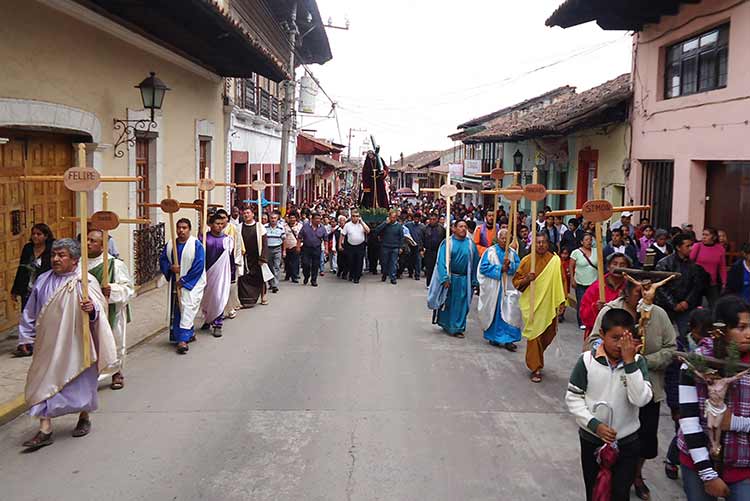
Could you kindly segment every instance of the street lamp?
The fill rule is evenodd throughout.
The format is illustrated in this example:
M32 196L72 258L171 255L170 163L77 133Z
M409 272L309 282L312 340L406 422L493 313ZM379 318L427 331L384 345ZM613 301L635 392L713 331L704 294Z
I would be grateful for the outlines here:
M523 162L523 154L519 151L521 150L517 150L515 154L513 156L514 170L516 171L520 171L522 170Z
M156 128L157 124L154 119L154 114L155 110L161 110L166 92L170 90L168 86L156 76L155 72L150 72L149 76L134 87L140 90L143 108L150 111L150 119L128 120L114 118L114 131L121 131L120 135L114 145L114 154L116 158L122 158L126 152L122 149L118 148L126 143L129 148L135 146L137 131L146 132Z

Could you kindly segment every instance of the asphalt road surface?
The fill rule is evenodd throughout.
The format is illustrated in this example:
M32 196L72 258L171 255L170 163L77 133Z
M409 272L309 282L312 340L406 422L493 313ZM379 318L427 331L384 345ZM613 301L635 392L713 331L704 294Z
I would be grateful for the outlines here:
M0 428L0 500L410 500L582 500L583 494L576 426L563 404L567 379L580 347L580 333L572 322L562 324L557 342L549 349L544 383L530 384L523 360L523 344L516 355L487 345L472 313L466 340L449 337L430 323L423 282L404 280L395 287L367 274L359 286L326 275L317 289L284 283L269 306L259 306L226 323L223 339L201 334L187 356L176 356L164 335L134 350L128 361L124 391L101 390L99 411L93 415L93 431L87 438L71 438L76 416L55 419L55 444L32 454L22 454L20 444L36 431L36 421L25 415ZM660 459L648 463L646 477L654 500L685 499L678 483L665 479ZM671 422L662 409L662 457L670 437Z

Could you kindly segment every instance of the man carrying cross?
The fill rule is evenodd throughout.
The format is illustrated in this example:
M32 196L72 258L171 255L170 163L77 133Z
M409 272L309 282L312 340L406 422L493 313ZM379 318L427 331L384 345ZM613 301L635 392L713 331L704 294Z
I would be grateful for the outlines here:
M214 213L208 219L210 231L206 235L206 286L201 303L201 308L204 320L201 330L208 330L211 326L213 337L222 337L222 332L225 309L230 297L231 281L235 271L234 250L234 239L224 233L224 214Z
M541 370L544 366L544 352L556 336L558 315L565 302L565 297L560 260L558 256L549 251L549 239L545 233L539 233L536 237L535 253L535 269L531 270L532 254L523 258L513 279L513 284L521 293L520 306L525 325L522 335L527 338L526 363L531 373L531 381L539 384L542 380ZM535 281L535 290L529 286Z
M74 438L87 435L91 428L89 413L98 408L97 387L98 375L116 363L115 341L105 314L107 302L95 278L85 273L88 284L88 299L84 300L80 269L81 247L77 241L68 238L55 241L52 246L52 269L39 276L33 287L19 326L19 332L35 340L34 354L27 376L25 391L25 402L31 406L28 414L40 418L40 428L37 434L22 445L30 452L52 444L52 418L80 412L78 423L73 431ZM85 336L84 322L89 322L90 334Z
M200 241L191 235L191 223L189 219L183 218L176 222L176 254L177 258L175 263L172 241L168 241L164 248L160 257L160 268L165 278L169 281L173 299L171 304L172 316L172 322L170 326L170 341L177 344L177 354L184 354L188 352L188 343L195 340L194 331L194 321L200 307L206 283L205 262L205 253L204 248Z
M122 373L127 348L126 341L126 331L127 325L130 321L130 313L129 302L135 295L134 285L127 266L124 262L108 255L108 278L106 286L104 279L104 233L100 230L91 230L88 234L88 270L97 280L101 287L102 292L109 304L107 311L107 317L115 340L117 351L117 360L112 377L111 389L118 390L124 388L124 377Z

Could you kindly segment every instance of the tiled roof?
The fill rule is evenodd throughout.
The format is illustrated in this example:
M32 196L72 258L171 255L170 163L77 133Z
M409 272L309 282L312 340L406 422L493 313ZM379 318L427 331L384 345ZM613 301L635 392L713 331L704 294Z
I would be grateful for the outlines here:
M625 74L580 94L573 94L547 107L529 112L525 114L511 113L490 122L485 130L464 139L465 142L481 142L491 140L507 140L522 139L533 136L557 134L564 134L589 119L603 113L629 99L632 94L630 86L630 74Z
M415 169L420 169L436 161L440 161L441 151L429 150L412 154L404 157L403 164L400 160L392 164L389 168L392 170L405 170L410 168Z
M535 97L528 99L516 104L512 105L491 113L470 120L462 124L458 125L457 129L465 129L482 125L496 118L500 117L518 109L522 109L545 99L553 99L558 96L575 93L576 88L571 86L566 85L557 88Z
M605 2L598 0L565 0L546 21L546 26L558 26L566 28L594 21L604 30L626 30L641 31L645 25L660 22L661 16L672 16L678 13L682 4L697 4L701 0L609 0Z

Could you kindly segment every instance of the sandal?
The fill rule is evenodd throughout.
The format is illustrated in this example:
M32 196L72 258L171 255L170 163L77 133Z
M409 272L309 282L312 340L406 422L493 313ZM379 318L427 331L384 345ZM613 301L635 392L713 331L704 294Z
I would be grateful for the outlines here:
M177 353L183 355L181 354L186 354L189 350L187 343L183 342L182 342L178 344L177 349Z
M542 381L542 376L540 372L538 371L536 371L532 373L530 380L534 383L541 383Z
M13 357L16 358L28 357L33 355L33 344L20 344L13 353Z
M112 376L112 382L110 386L111 390L119 390L123 388L124 386L124 376L119 372Z
M75 428L72 433L72 436L77 438L85 436L89 434L91 430L91 421L88 419L79 418L79 420Z
M464 333L458 333L454 335L456 336L455 337L460 339L464 339L465 337Z
M42 431L38 431L36 435L31 439L24 442L22 446L26 448L27 452L32 452L37 450L43 447L51 445L54 441L52 437L52 431L48 434L43 433Z
M266 299L262 299L260 304L263 305L268 305L269 303L270 302Z
M636 495L640 499L646 501L650 500L650 490L644 482L643 478L639 478L641 479L636 479L633 485Z

